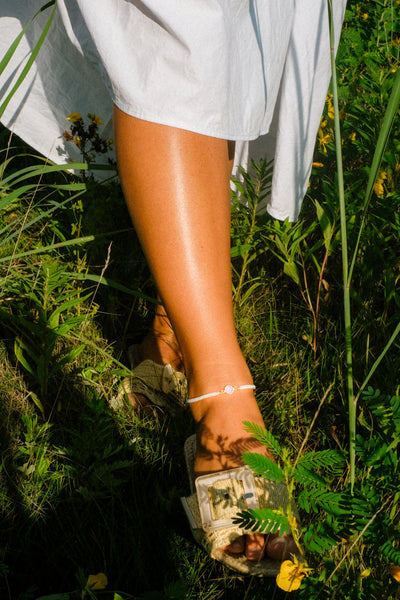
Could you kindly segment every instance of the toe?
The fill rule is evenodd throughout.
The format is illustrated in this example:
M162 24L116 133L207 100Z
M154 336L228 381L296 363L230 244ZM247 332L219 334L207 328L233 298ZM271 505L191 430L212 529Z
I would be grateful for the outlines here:
M247 559L253 561L258 561L262 559L264 555L265 545L265 536L258 534L254 534L252 535L248 535L246 539L246 545L245 554Z
M291 554L297 553L297 548L295 543L292 537L287 535L282 536L276 535L270 535L266 545L266 554L274 560L285 560L289 558Z
M230 554L241 554L244 552L245 548L245 538L246 537L243 536L236 538L231 544L225 547L224 551Z

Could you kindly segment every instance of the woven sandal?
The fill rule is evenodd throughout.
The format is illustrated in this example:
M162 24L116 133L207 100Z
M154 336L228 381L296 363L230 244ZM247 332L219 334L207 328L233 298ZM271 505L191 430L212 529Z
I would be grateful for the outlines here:
M253 533L233 524L232 520L240 511L252 508L286 508L288 503L288 492L285 483L276 483L254 475L251 469L247 466L239 467L194 478L194 466L196 446L196 437L194 434L185 441L185 456L188 470L191 489L191 495L181 499L195 539L207 552L213 558L221 562L230 568L243 574L274 577L280 572L281 561L273 560L267 557L258 562L250 561L243 555L234 555L226 553L223 549L237 538L245 534Z
M117 410L127 406L129 394L139 394L145 396L154 407L158 407L166 410L173 415L180 411L186 407L187 393L187 382L184 374L174 370L170 364L164 365L160 365L149 359L140 361L139 346L131 346L128 350L128 355L132 373L122 381L117 397L112 400L112 407Z

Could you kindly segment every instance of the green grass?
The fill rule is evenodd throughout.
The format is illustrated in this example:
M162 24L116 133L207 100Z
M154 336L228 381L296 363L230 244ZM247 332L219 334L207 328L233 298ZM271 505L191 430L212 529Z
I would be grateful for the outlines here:
M125 348L142 337L153 316L155 289L116 181L99 185L89 177L73 178L61 169L51 170L15 137L0 159L0 440L2 455L0 474L0 592L1 598L31 600L54 594L56 600L86 597L114 598L114 590L123 598L157 598L281 600L287 597L272 580L242 579L210 559L194 543L178 498L189 491L183 456L183 441L194 429L187 411L173 419L165 414L139 419L126 412L114 413L109 406L126 371ZM257 396L269 431L294 459L305 441L303 452L349 449L340 241L333 125L328 102L308 194L297 225L252 218L235 202L232 217L232 263L237 330L257 386ZM396 339L368 383L373 389L364 394L358 404L355 483L352 497L348 467L325 477L328 492L344 494L345 512L333 517L325 505L301 509L307 560L313 571L293 598L386 599L398 597L398 583L389 575L389 563L399 564L399 480L397 461L400 425L399 402L400 343ZM349 248L355 248L371 162L399 61L400 25L396 1L370 2L350 2L338 57L340 109ZM400 132L397 115L380 169L381 183L373 193L352 275L353 365L356 392L399 322ZM243 183L249 201L255 204L268 185L268 166L259 166L259 181ZM88 575L105 572L109 581L106 591L84 591ZM304 482L297 483L299 498L318 493ZM323 546L330 535L334 542L321 550L309 540L313 532ZM9 132L0 130L1 147L8 147Z

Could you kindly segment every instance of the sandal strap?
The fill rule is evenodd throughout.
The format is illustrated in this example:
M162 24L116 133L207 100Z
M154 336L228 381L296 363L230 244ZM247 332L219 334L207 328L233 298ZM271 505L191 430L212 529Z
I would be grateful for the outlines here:
M227 384L221 391L213 392L198 396L193 398L189 398L186 403L192 403L208 398L223 394L232 395L236 390L251 389L255 389L255 385L251 384L247 384L239 386L235 386Z

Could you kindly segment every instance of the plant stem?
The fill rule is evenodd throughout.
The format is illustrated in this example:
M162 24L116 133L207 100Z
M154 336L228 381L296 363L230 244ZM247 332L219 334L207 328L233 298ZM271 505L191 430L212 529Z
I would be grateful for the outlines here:
M332 66L332 83L334 114L335 138L337 165L337 180L339 199L342 252L343 290L345 333L345 342L347 377L347 385L349 429L350 467L350 473L351 491L353 492L355 477L355 448L356 426L356 404L354 394L353 365L352 356L352 331L350 297L350 288L348 254L346 214L344 191L343 168L341 145L341 136L339 118L339 111L334 42L334 31L332 7L332 0L327 0L328 6L330 37L331 62Z

